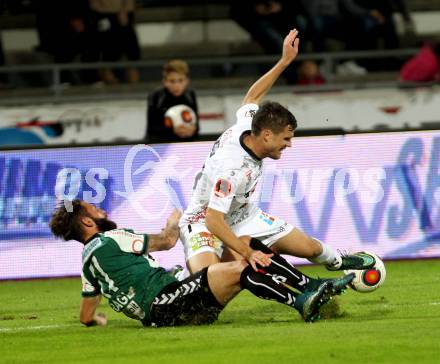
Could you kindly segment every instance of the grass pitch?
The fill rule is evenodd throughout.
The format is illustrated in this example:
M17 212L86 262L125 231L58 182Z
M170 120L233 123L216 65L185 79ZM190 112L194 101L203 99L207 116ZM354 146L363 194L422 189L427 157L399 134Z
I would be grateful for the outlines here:
M350 290L338 299L339 307L333 306L326 311L333 317L311 324L304 323L295 311L277 303L260 300L246 292L241 293L222 313L218 322L212 326L171 328L144 328L138 323L112 311L104 299L100 309L109 316L109 326L85 328L79 324L78 317L81 284L79 279L69 279L11 282L0 282L0 363L167 363L208 363L212 364L223 363L290 363L340 363L440 363L440 259L405 262L387 262L387 280L382 288L372 293L363 294ZM309 274L326 276L330 273L320 267L303 267Z

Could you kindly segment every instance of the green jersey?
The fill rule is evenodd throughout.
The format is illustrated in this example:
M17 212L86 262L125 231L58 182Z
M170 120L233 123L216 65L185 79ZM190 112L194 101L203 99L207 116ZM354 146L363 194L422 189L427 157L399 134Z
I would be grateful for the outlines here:
M159 266L155 260L146 254L148 245L148 235L134 233L131 229L116 229L95 235L84 247L82 258L83 265L82 274L83 287L82 292L83 297L95 296L101 294L107 298L111 307L117 312L121 312L132 318L144 321L150 321L150 307L152 302L164 287L177 280Z

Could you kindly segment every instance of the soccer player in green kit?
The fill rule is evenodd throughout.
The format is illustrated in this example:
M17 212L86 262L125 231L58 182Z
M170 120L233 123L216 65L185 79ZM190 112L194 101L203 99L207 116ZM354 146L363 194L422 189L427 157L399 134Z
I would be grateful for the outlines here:
M140 234L128 229L118 229L115 223L108 219L106 212L83 200L72 200L68 210L65 203L56 208L50 222L50 227L54 235L65 240L75 240L84 244L82 277L82 300L80 310L80 322L86 326L107 325L106 315L95 312L102 296L106 297L114 310L142 322L144 326L172 326L213 323L227 303L244 288L261 298L275 300L296 309L306 321L314 321L319 318L319 308L333 296L341 293L352 280L353 274L334 279L314 279L300 272L277 254L269 254L271 260L265 265L258 265L256 271L244 260L212 265L190 276L182 281L178 281L156 263L149 253L172 248L176 244L179 234L178 223L181 213L175 209L169 217L160 234ZM254 245L255 250L262 244L258 240L242 236L243 241ZM299 278L307 281L306 286L296 284Z

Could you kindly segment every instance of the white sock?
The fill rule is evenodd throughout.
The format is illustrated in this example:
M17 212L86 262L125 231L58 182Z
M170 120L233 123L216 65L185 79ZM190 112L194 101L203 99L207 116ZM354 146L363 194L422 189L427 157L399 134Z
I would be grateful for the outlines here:
M318 239L314 238L313 239L321 244L323 252L319 256L312 258L308 259L309 261L320 264L324 264L331 267L336 269L340 267L342 263L342 259L340 254L336 251L329 245L324 243Z

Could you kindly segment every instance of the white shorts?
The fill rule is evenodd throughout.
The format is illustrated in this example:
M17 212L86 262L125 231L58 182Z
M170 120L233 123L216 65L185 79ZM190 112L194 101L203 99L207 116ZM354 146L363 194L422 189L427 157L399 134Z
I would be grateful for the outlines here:
M261 209L257 209L251 216L237 224L230 227L237 237L248 235L259 239L264 244L269 247L281 238L287 235L293 230L293 226L281 219L263 212ZM181 226L180 233L180 238L183 244L186 260L198 254L205 252L213 252L221 259L223 252L223 242L209 231L204 224L196 223Z

